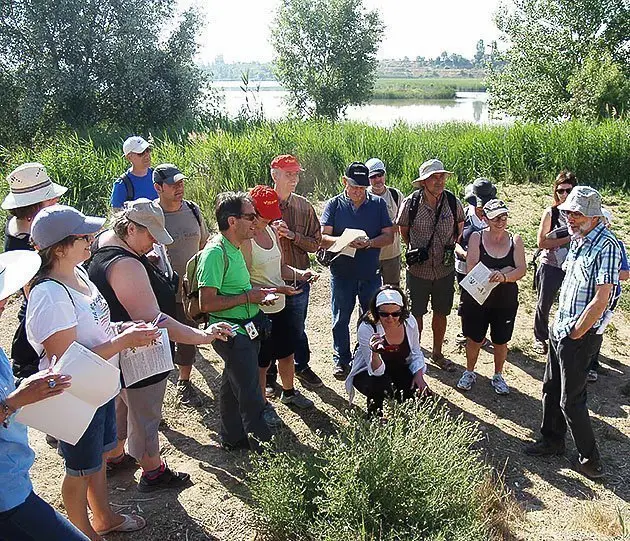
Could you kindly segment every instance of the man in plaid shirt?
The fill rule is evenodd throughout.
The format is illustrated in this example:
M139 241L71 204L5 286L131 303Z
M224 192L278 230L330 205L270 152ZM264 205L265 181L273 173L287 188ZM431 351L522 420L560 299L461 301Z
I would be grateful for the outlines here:
M578 459L575 465L577 471L590 478L602 478L603 470L587 407L587 377L591 354L597 340L597 335L603 331L607 322L615 288L619 280L621 256L618 240L605 226L602 219L601 196L596 190L586 186L577 186L559 208L565 214L572 240L569 254L564 264L565 276L560 293L559 307L550 330L550 345L543 383L543 416L541 428L542 439L526 448L526 453L533 456L558 455L565 453L565 438L568 426L578 451Z

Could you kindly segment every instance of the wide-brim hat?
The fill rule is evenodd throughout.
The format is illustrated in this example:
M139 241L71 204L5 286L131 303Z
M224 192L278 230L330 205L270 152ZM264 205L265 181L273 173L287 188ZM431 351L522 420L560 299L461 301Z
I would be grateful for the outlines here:
M417 188L422 187L422 182L428 178L432 175L438 173L443 173L452 174L453 172L445 169L444 164L440 160L436 159L432 159L424 162L419 168L419 176L412 181L412 185Z
M26 250L15 250L0 254L0 301L17 292L31 280L41 266L41 258L37 252Z
M5 198L1 206L5 210L10 210L29 206L62 196L66 192L67 188L52 182L43 164L35 162L32 162L23 164L14 170L7 176L10 192Z
M470 205L482 207L489 201L497 197L497 189L489 179L483 177L479 177L465 188L465 199Z
M558 209L562 211L579 212L587 217L594 217L603 216L602 205L602 198L598 191L588 186L577 186L572 189L564 203L559 205Z

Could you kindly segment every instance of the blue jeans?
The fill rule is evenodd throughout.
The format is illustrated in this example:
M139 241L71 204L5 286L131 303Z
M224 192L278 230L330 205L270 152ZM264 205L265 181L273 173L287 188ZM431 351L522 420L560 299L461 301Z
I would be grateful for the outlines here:
M89 541L87 537L82 533L63 516L32 491L23 503L12 509L0 513L0 541Z
M381 274L375 274L373 278L366 280L359 280L351 278L344 278L331 275L331 298L333 322L332 330L333 334L333 361L336 366L349 366L352 359L350 344L349 322L358 297L362 313L368 309L370 301L381 285Z
M286 296L286 307L291 309L294 315L293 330L296 334L294 363L296 372L300 372L307 368L310 360L310 350L308 340L305 329L310 290L310 284L306 284L303 289L303 293L293 296Z

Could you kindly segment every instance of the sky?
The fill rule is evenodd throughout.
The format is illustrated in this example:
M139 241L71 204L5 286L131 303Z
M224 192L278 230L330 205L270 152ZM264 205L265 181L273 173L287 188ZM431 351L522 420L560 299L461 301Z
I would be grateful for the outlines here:
M474 54L477 41L482 38L487 43L498 38L498 32L493 23L493 13L497 10L500 0L364 0L365 5L370 9L377 9L386 27L378 55L379 59L423 56L428 57L438 56L444 50L471 58ZM212 63L217 55L223 55L224 62L249 61L271 62L274 52L269 42L269 28L280 0L179 0L180 9L192 4L197 6L205 16L205 22L199 40L201 46L198 61L202 63Z

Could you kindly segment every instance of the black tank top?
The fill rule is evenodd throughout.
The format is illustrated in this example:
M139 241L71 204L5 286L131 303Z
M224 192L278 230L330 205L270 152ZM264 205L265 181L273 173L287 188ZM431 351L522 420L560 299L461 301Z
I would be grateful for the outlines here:
M97 287L109 305L112 322L130 321L131 317L118 299L114 291L107 280L107 270L112 263L124 258L132 258L137 260L142 264L146 271L161 312L175 318L175 300L176 288L160 270L144 256L138 256L118 246L105 246L97 249L93 254L88 265L88 274L90 279ZM145 387L163 380L168 376L169 372L165 372L150 377L134 384L129 388L138 388ZM174 345L171 341L171 350L173 353Z
M398 349L395 351L386 351L380 352L381 359L382 359L386 366L391 366L399 364L404 364L406 360L410 354L410 347L409 342L407 337L406 328L404 331L404 338L401 344L398 345ZM384 341L386 345L390 345L385 337Z
M479 259L484 265L490 269L497 270L510 266L512 267L516 267L514 256L514 245L512 235L509 233L510 241L510 247L508 253L504 256L500 258L496 258L488 254L483 243L483 231L480 234L480 255Z

